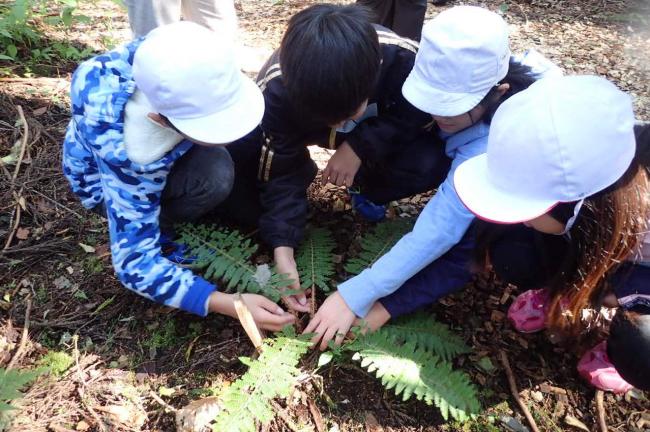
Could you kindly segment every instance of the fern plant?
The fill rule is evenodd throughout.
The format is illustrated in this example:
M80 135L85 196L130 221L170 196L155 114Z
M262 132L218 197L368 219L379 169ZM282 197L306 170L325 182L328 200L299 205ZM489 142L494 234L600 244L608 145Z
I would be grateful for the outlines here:
M453 419L464 421L471 415L478 412L480 408L476 390L465 373L453 370L451 364L421 347L415 342L410 340L401 344L396 344L392 336L383 330L359 337L344 348L354 352L353 359L361 362L361 366L377 376L387 389L391 389L405 401L415 395L417 399L436 406L446 421L450 415Z
M3 417L4 413L15 408L7 402L19 398L24 395L20 390L37 377L42 371L38 370L26 371L21 371L13 369L7 370L3 368L0 368L0 427L5 420Z
M296 336L291 327L273 339L266 339L263 345L261 355L255 361L248 358L241 358L242 362L249 367L248 371L240 378L227 388L221 396L223 407L212 430L222 431L256 432L256 423L267 424L274 418L275 414L272 404L273 399L288 397L292 387L301 371L297 366L301 357L306 353L311 344L309 339L312 335L304 335Z
M298 271L301 276L303 289L318 287L325 292L330 292L331 288L329 282L334 274L335 270L335 265L333 255L333 251L336 246L331 233L327 228L312 228L305 233L305 237L300 245L295 259Z
M187 255L192 256L196 267L204 269L204 278L211 280L221 279L225 284L225 290L230 291L260 293L272 300L277 302L283 295L292 294L291 290L282 290L291 284L292 280L283 275L272 272L266 275L250 263L250 259L257 249L257 245L236 230L231 231L224 228L219 229L204 225L183 224L177 229L180 236L179 241L186 246L188 250Z
M365 269L371 266L393 246L401 237L412 229L413 223L410 219L395 219L383 222L377 225L372 232L365 235L361 241L361 251L356 257L349 259L344 268L348 273L355 274L359 274Z
M470 349L459 336L451 332L447 326L441 323L435 321L429 316L423 313L419 313L414 315L401 318L391 324L384 326L379 332L395 344L400 345L409 342L414 343L416 347L425 351L436 355L445 361L451 361L458 355L470 352Z

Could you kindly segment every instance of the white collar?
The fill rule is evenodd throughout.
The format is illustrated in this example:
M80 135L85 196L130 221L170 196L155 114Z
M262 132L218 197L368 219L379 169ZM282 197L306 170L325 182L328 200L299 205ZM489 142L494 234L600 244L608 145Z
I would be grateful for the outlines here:
M124 134L124 143L127 156L133 162L140 164L149 164L159 159L172 149L183 139L182 136L170 128L163 127L148 117L148 114L155 111L143 93L137 89L127 103L125 109Z

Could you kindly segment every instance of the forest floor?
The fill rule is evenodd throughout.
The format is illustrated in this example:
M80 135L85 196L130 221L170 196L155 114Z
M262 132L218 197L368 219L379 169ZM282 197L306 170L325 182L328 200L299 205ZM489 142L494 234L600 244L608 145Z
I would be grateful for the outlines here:
M27 58L18 62L0 61L0 156L8 155L15 142L25 140L25 152L18 167L2 167L0 187L0 367L13 360L18 369L54 362L52 353L65 352L76 361L68 371L39 377L15 404L18 408L12 431L172 431L175 411L238 377L247 368L237 359L254 351L237 320L213 316L203 319L156 305L124 289L112 273L105 221L85 211L71 194L60 168L60 147L69 117L68 86L78 59L35 60ZM288 414L306 431L474 431L521 430L527 424L512 395L498 353L507 353L521 397L542 430L598 430L595 393L576 373L577 355L550 343L544 334L524 335L516 333L504 317L517 289L489 278L477 280L460 293L445 298L428 311L463 337L473 351L457 362L479 388L484 414L466 424L446 423L436 409L416 400L403 402L355 364L331 364L318 371L320 382L302 390L316 406L310 410L304 399L289 406ZM647 1L573 0L493 0L468 2L501 11L512 27L512 52L535 48L571 74L596 74L605 76L633 95L638 119L650 120L650 6ZM126 12L111 0L80 2L80 12L91 20L64 28L42 24L43 36L50 42L76 47L77 51L99 52L130 39ZM289 16L314 2L308 0L237 1L242 43L250 47L243 61L252 72L278 44ZM338 240L336 254L345 257L351 247L370 226L351 212L344 190L315 183L310 189L312 225L328 225ZM644 393L632 392L625 396L605 395L604 412L610 431L650 431L650 403ZM427 193L393 204L392 217L416 216L431 195ZM442 6L429 5L429 17L460 2L451 1ZM264 430L287 431L286 423L277 418ZM312 153L322 168L329 155L324 149ZM336 278L343 281L347 276L341 265ZM262 262L269 252L261 250Z

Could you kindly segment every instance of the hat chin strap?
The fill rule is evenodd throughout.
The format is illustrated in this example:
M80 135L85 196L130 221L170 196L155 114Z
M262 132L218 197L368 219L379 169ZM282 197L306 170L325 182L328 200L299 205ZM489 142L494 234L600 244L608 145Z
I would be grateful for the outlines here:
M570 232L569 232L575 223L576 220L579 214L579 212L584 203L584 199L583 199L579 201L575 204L573 215L567 222L564 229L559 235L567 235L570 239Z

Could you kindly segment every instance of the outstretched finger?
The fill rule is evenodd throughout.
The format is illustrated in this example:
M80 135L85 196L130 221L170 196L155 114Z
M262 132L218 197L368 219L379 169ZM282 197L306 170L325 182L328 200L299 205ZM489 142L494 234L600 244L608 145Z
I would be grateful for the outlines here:
M279 326L280 329L288 324L292 324L295 320L295 316L291 314L286 312L282 315L278 315L262 310L259 314L259 322L267 328L270 326Z
M281 307L266 297L259 298L258 306L272 314L281 316L287 313Z
M321 177L321 184L323 185L327 184L331 170L329 162L323 171Z
M334 341L334 342L336 346L340 346L345 338L347 334L341 331L339 331L336 333L336 337Z
M320 323L320 318L317 314L308 324L305 329L304 328L303 334L310 333L314 331Z
M335 328L329 328L323 336L321 340L320 347L319 347L321 351L323 351L327 349L329 341L337 334L337 329Z
M295 297L297 296L286 296L288 297L283 297L283 299L286 305L291 309L300 312L307 312L309 311L309 307L305 299L303 304ZM303 297L304 299L304 294Z

